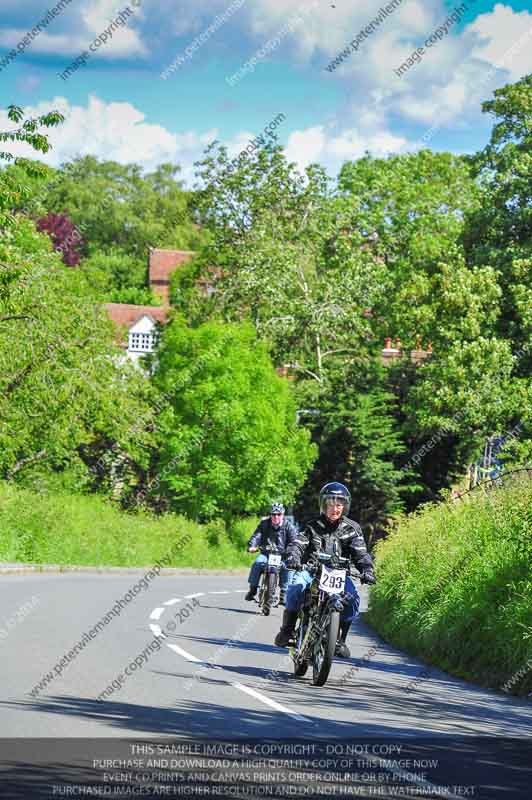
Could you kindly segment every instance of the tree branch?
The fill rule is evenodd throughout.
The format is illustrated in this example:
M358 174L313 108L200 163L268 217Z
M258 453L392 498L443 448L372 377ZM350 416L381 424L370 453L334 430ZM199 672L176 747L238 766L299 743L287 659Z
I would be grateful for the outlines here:
M329 355L339 353L345 353L356 352L356 348L339 348L337 349L329 350L322 353L322 358Z
M18 319L31 320L36 321L36 319L37 318L26 315L10 315L8 316L0 317L0 323L5 322L12 320L20 320Z
M7 479L10 480L18 472L23 468L31 463L37 462L47 455L47 452L44 448L37 453L33 455L19 460L7 473Z
M310 370L302 367L296 363L292 363L285 365L289 368L298 370L305 373L309 375L315 379L321 384L324 380L318 375Z

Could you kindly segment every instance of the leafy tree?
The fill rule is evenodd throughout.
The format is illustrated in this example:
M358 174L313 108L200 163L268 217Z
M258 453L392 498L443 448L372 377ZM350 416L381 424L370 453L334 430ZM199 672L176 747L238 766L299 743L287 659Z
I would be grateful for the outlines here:
M403 508L402 495L409 483L407 475L397 467L397 461L406 448L401 439L401 431L395 416L397 401L393 394L384 390L385 377L380 366L374 360L364 365L348 364L347 376L343 368L334 375L331 389L324 397L316 410L317 420L313 430L313 438L319 445L319 456L298 499L298 512L302 518L315 514L317 509L317 490L328 481L337 480L347 485L352 497L351 514L363 527L370 541L380 536L390 517Z
M190 193L184 190L176 177L179 167L167 164L159 166L155 172L143 175L141 167L135 164L123 165L110 161L100 162L96 157L86 156L66 164L54 175L49 187L44 186L39 198L49 210L68 213L75 224L81 226L87 243L85 254L118 250L145 262L149 247L173 247L193 250L201 241L201 234L192 220L190 208Z
M364 158L341 168L336 192L331 191L320 167L309 167L303 177L285 160L280 148L267 148L249 158L245 168L228 171L225 149L212 147L198 169L203 186L198 205L203 223L210 228L213 240L187 272L175 277L174 297L182 309L190 305L194 321L214 312L228 319L252 319L259 336L272 343L276 364L290 363L297 378L299 403L322 414L343 396L351 399L340 408L353 416L334 427L334 418L314 432L330 472L332 442L339 443L347 428L357 431L368 389L353 370L353 365L378 359L386 335L401 338L404 356L397 367L371 385L377 407L383 410L382 397L393 393L394 436L400 431L406 449L405 462L445 425L449 459L431 463L428 478L432 493L448 483L463 469L472 450L506 418L505 404L510 353L496 335L501 293L494 268L466 263L462 238L466 215L479 208L480 195L464 159L428 151L385 159ZM408 469L388 482L389 498L382 499L381 515L395 504L400 489L408 499L424 468ZM198 276L208 280L215 264L216 294L190 303ZM434 356L415 368L410 364L409 352L432 343ZM394 445L385 457L392 471L402 464ZM488 402L479 408L478 398L488 383ZM388 431L389 416L384 414L381 425Z
M495 330L496 334L513 356L513 363L508 368L508 355L502 367L505 375L506 397L499 405L491 432L503 435L518 423L521 432L510 448L515 463L528 463L532 458L532 303L532 77L527 75L519 81L496 90L492 99L483 103L482 112L492 115L495 121L489 144L470 161L481 188L481 205L467 216L464 238L467 260L472 266L487 265L496 272L500 293L500 311Z
M41 177L32 181L27 194L13 208L36 218L52 213L69 217L83 237L81 266L88 274L100 299L107 300L119 289L147 289L147 273L148 251L151 246L193 250L207 238L193 219L193 197L191 192L184 190L177 178L179 167L168 164L160 165L153 173L143 174L141 167L134 164L123 166L115 162L102 162L90 155L65 164L58 171L43 167ZM8 173L13 181L19 174L16 167L10 167Z
M405 349L412 349L420 342L426 344L430 341L440 358L450 345L458 341L471 341L492 331L498 314L500 293L494 271L488 267L466 265L461 241L465 215L479 206L478 192L464 159L445 153L434 153L427 150L415 154L379 159L368 157L344 164L339 176L339 193L350 200L354 206L353 225L367 233L369 246L375 259L384 265L381 275L386 289L372 306L372 327L382 341L385 336L399 337Z
M61 252L63 262L68 266L78 266L80 259L80 247L83 241L81 235L76 227L65 214L56 214L50 211L47 215L37 220L36 226L39 231L47 233L50 237L55 249Z
M112 327L106 316L95 307L81 274L63 267L58 255L52 252L49 239L36 231L31 220L20 217L0 241L0 477L18 478L38 463L57 470L80 463L81 456L91 450L95 461L100 453L116 444L121 451L142 462L144 456L142 447L150 440L145 428L151 416L147 402L150 391L146 379L137 371L119 362L120 350L115 346ZM139 429L138 420L147 420Z
M112 247L108 250L95 250L87 257L82 259L80 268L87 277L94 289L95 295L102 300L112 301L114 297L120 296L124 292L140 292L149 293L147 286L147 258L142 259L131 255L116 247Z
M90 452L93 462L104 464L103 450L112 461L111 452L115 447L141 463L145 457L142 449L149 441L150 410L147 402L149 387L141 374L119 363L119 354L109 320L94 306L84 275L64 268L57 253L53 253L50 239L37 231L33 222L25 216L11 213L26 202L32 193L32 183L41 172L39 166L26 159L14 159L6 152L3 157L13 162L12 166L0 172L2 233L0 243L0 477L19 480L40 466L57 472L71 466L81 483L88 478L86 457ZM48 139L38 128L58 124L63 117L54 112L38 118L27 120L15 131L0 135L2 141L24 141L43 153L49 149ZM24 115L16 106L8 112L13 121L20 122Z
M413 156L404 156L373 163L369 158L344 167L340 176L340 188L354 194L361 210L360 224L374 231L374 253L386 263L386 303L372 307L372 323L384 334L399 336L407 353L419 342L432 342L433 356L414 368L405 358L389 372L389 385L399 398L401 431L409 452L406 460L427 490L410 499L434 499L435 493L461 475L486 436L505 429L509 421L527 408L523 392L518 395L512 390L511 374L514 360L507 342L500 339L500 321L505 295L494 265L480 259L474 264L467 254L466 220L477 216L484 200L482 191L474 182L466 159L423 151ZM411 462L421 450L423 459Z
M207 301L226 319L251 319L259 336L272 343L274 360L279 364L289 362L298 375L322 384L327 380L328 365L333 365L338 355L356 352L358 342L372 337L365 311L381 291L380 266L364 248L365 237L360 231L352 231L348 246L342 241L351 217L350 205L332 200L324 170L318 166L309 167L302 176L293 164L288 164L280 147L269 146L257 152L231 172L225 148L213 145L199 166L199 174L204 186L198 197L198 208L202 222L210 231L213 240L196 262L199 275L208 281L216 275L216 293ZM189 281L189 274L183 274L183 282ZM179 303L179 290L173 295Z
M157 487L171 509L204 521L220 515L226 522L233 517L260 512L266 504L279 497L290 503L303 481L315 453L307 432L296 425L296 408L289 384L276 374L265 346L257 341L252 326L211 322L193 329L189 328L178 317L164 330L154 381L169 404L158 415L158 428L160 456L156 465Z
M150 306L162 306L162 298L149 289L145 288L127 288L110 290L105 298L109 302Z
M22 206L29 197L31 190L32 180L47 174L46 167L31 159L16 157L8 150L0 150L0 161L9 162L14 167L0 171L0 228L14 223L15 219L13 213L14 209ZM54 127L61 123L65 119L58 111L52 111L36 117L29 117L25 119L23 110L15 105L9 105L8 110L8 119L18 126L8 131L0 131L0 142L22 142L31 146L34 150L44 153L49 152L50 146L46 133L41 130Z
M483 112L494 116L496 120L489 145L472 160L482 188L482 204L469 216L465 237L468 258L472 264L487 264L497 272L501 293L501 313L497 326L499 335L510 340L514 354L532 340L532 93L532 74L519 81L496 90L493 99L485 102L482 107ZM517 375L530 375L532 368L532 349L517 364Z

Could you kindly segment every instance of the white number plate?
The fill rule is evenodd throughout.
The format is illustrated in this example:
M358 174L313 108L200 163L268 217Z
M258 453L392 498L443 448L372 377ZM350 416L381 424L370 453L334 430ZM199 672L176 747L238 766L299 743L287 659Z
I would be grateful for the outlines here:
M327 593L335 594L344 592L346 576L346 570L334 569L323 566L322 569L320 581L320 589Z
M276 567L281 565L281 555L275 554L270 554L268 558L268 564L271 566L276 566Z

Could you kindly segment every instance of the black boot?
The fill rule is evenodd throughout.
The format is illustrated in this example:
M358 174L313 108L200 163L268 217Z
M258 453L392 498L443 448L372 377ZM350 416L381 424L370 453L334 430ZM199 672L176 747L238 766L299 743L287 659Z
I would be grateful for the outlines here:
M279 647L286 647L294 638L294 629L298 616L298 612L286 609L283 613L282 627L276 636L274 642L275 645Z
M245 600L248 601L252 601L255 597L258 587L259 586L253 586L251 584L249 590L245 596Z
M350 651L345 642L352 622L340 622L340 631L338 639L335 650L335 655L336 655L342 658L350 658Z
M280 590L279 599L279 605L285 605L286 595L286 589L282 589Z

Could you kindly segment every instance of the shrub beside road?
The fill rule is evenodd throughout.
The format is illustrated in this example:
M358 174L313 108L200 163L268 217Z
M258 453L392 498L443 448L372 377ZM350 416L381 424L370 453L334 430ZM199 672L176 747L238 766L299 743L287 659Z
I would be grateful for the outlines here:
M88 566L145 566L155 563L158 558L172 550L172 545L189 534L191 539L187 547L178 551L168 567L225 568L247 566L252 559L245 551L245 542L254 528L255 518L237 524L228 534L221 525L213 524L203 526L171 513L157 517L148 513L128 514L120 511L108 502L96 496L47 493L40 494L0 481L0 562L12 562Z
M532 483L524 480L485 495L481 492L472 493L463 501L448 504L426 505L418 512L400 520L396 531L385 541L377 545L378 581L371 594L369 620L386 640L422 658L428 663L471 681L524 696L532 691L532 669L524 669L532 655Z

